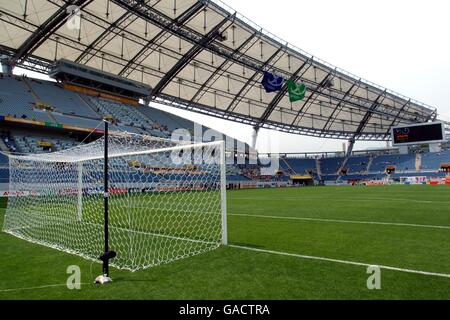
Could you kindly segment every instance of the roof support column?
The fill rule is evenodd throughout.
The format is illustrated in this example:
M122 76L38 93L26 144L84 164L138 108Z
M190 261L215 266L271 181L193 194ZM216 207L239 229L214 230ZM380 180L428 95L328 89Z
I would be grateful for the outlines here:
M256 146L259 132L260 128L260 127L255 126L252 134L252 142L251 147L255 150L256 150Z
M2 73L4 73L6 75L12 75L13 71L13 62L10 57L9 57L5 55L0 57L0 62L2 69Z
M372 116L373 113L378 107L381 103L380 99L386 95L387 91L388 90L384 90L376 99L372 105L367 111L366 114L362 120L355 133L351 139L349 141L349 145L343 162L339 170L339 175L341 171L341 170L345 168L353 150L356 140L361 134ZM337 180L338 181L339 181L341 177L339 176Z

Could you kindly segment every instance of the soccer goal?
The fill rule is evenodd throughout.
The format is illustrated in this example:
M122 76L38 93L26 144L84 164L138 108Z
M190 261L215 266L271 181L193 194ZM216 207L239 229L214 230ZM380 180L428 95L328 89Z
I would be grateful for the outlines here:
M3 229L6 232L23 239L97 261L104 250L105 233L108 232L109 248L118 254L110 263L114 267L135 271L182 259L212 250L227 242L226 212L225 157L224 143L182 144L163 139L127 133L111 134L108 139L107 172L105 176L105 138L64 151L46 154L20 155L10 155L10 192L16 196L9 198ZM104 197L108 199L107 231L105 231ZM105 191L105 178L108 183Z

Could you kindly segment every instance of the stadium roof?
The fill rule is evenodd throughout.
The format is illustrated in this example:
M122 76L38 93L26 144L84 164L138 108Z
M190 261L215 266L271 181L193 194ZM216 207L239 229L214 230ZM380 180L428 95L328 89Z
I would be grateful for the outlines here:
M391 126L436 120L436 109L364 80L312 56L266 31L218 1L196 0L53 0L13 1L0 0L0 50L11 58L12 64L42 72L48 72L50 66L56 59L64 58L153 86L152 97L156 102L248 124L260 128L276 129L286 132L323 137L368 140L388 140ZM305 83L308 89L303 101L290 103L286 85L277 93L266 93L260 84L265 70L292 80ZM76 22L71 5L81 7L80 28L75 28Z

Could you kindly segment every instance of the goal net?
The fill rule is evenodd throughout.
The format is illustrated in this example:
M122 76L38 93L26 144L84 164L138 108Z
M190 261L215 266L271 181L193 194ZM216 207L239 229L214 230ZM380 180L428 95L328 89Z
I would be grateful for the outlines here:
M133 271L152 267L213 250L226 242L225 159L223 142L199 144L183 144L157 138L125 133L112 135L108 138L109 247L118 254L111 262L112 266ZM6 232L23 239L84 257L96 261L103 252L104 240L104 143L103 138L91 143L55 153L30 155L10 155L10 192L16 196L9 198L3 229Z

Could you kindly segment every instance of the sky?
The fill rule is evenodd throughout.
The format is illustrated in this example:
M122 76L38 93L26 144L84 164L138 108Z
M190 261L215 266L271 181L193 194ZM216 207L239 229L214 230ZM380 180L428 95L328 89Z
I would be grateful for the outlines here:
M226 4L270 32L315 56L365 79L437 108L440 119L450 121L450 43L449 39L450 25L450 1L446 0L382 0L372 1L350 0L316 0L312 1L296 0L223 0ZM257 146L258 152L287 153L341 151L346 141L322 139L261 130L258 139ZM164 106L153 105L225 133L233 137L250 144L252 140L252 128L247 126ZM360 150L387 146L385 142L357 142L355 149Z

